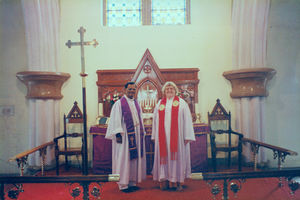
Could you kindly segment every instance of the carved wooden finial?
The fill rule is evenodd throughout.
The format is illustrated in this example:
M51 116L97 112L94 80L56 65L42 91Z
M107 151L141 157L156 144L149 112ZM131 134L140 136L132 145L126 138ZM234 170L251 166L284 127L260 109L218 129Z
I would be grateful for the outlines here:
M208 112L208 116L212 119L218 120L227 119L229 117L230 113L230 112L228 113L225 109L220 102L220 99L217 99L216 102L217 102L214 107L211 113Z
M68 113L67 117L69 121L69 123L82 123L83 121L83 115L79 107L78 108L78 104L77 101L75 101L73 106L69 113Z

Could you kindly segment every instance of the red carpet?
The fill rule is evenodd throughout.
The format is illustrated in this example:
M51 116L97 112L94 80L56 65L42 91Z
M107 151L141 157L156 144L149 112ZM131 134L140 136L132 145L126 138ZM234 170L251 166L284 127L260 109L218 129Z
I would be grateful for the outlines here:
M116 183L114 182L103 183L101 188L102 190L101 195L99 199L106 200L203 200L213 199L212 193L211 195L209 185L204 181L187 180L185 184L183 192L169 191L161 191L159 188L157 183L152 181L152 177L148 175L148 179L139 185L140 190L130 193L124 193L119 191ZM286 182L284 182L284 187L278 187L278 178L266 178L262 179L248 179L242 184L242 188L240 192L238 192L236 198L230 190L228 191L230 199L247 200L288 200L292 199L296 200L300 200L300 191L296 191L292 196ZM68 200L73 199L68 191L79 185L75 184L71 186L60 183L55 184L23 184L24 192L20 193L18 200ZM217 200L222 199L222 191L216 197ZM224 185L222 181L213 182L213 185L217 183L222 186ZM94 183L90 185L91 189L96 183ZM77 199L82 199L82 194ZM96 199L90 195L90 199ZM10 199L7 196L6 199Z

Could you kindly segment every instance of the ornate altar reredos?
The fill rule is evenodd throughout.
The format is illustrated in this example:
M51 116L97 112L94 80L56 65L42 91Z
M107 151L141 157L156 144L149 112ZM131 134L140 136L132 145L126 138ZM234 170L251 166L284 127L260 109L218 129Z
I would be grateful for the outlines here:
M180 93L179 95L189 104L193 117L195 112L195 105L198 101L198 82L199 84L198 74L199 68L160 69L156 63L149 50L147 49L138 65L136 69L130 70L97 70L98 79L97 83L98 89L98 102L103 104L103 115L107 117L110 115L110 111L112 106L115 101L122 97L124 89L124 85L129 81L136 81L137 89L136 97L142 108L144 119L152 119L152 113L159 99L163 97L161 89L165 82L172 81L178 86Z

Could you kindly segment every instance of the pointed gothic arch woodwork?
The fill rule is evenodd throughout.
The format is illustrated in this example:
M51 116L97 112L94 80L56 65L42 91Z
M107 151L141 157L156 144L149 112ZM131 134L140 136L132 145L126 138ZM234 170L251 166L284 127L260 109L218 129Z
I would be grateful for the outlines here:
M97 70L98 81L96 83L98 87L98 103L103 103L103 115L107 117L110 115L110 111L113 103L123 95L124 85L129 81L134 81L137 86L137 92L136 97L140 102L144 113L147 112L152 112L157 101L162 97L162 93L161 89L166 81L173 81L178 87L181 93L181 97L186 100L189 105L191 111L194 117L195 111L195 103L198 103L198 86L199 82L198 75L199 68L182 68L160 69L154 59L149 50L147 48L136 69L116 70ZM145 97L149 97L149 99L144 99ZM154 98L154 93L157 95Z
M137 89L136 98L141 106L142 108L143 113L153 113L153 111L155 107L158 100L162 98L162 90L161 92L162 85L159 84L154 80L150 78L146 78L142 80L137 84Z

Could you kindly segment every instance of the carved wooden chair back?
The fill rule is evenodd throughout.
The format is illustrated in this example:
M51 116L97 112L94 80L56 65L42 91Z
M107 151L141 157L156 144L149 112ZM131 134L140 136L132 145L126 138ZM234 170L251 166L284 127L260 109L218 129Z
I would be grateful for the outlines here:
M208 112L208 121L210 129L210 141L211 151L213 170L217 172L217 156L224 157L227 162L227 167L230 168L232 160L232 152L237 152L238 164L238 168L241 172L242 156L242 139L243 135L232 130L231 123L231 113L226 111L218 99L211 113Z
M64 115L63 124L64 122L64 130L63 134L55 138L54 137L55 147L56 170L56 174L59 175L59 156L64 156L65 158L65 169L68 170L70 166L68 157L71 156L76 156L78 162L79 164L79 157L80 155L82 159L83 149L83 132L82 134L83 128L83 115L77 104L76 100L73 106L68 115ZM81 169L82 169L81 165L83 164L80 165Z

